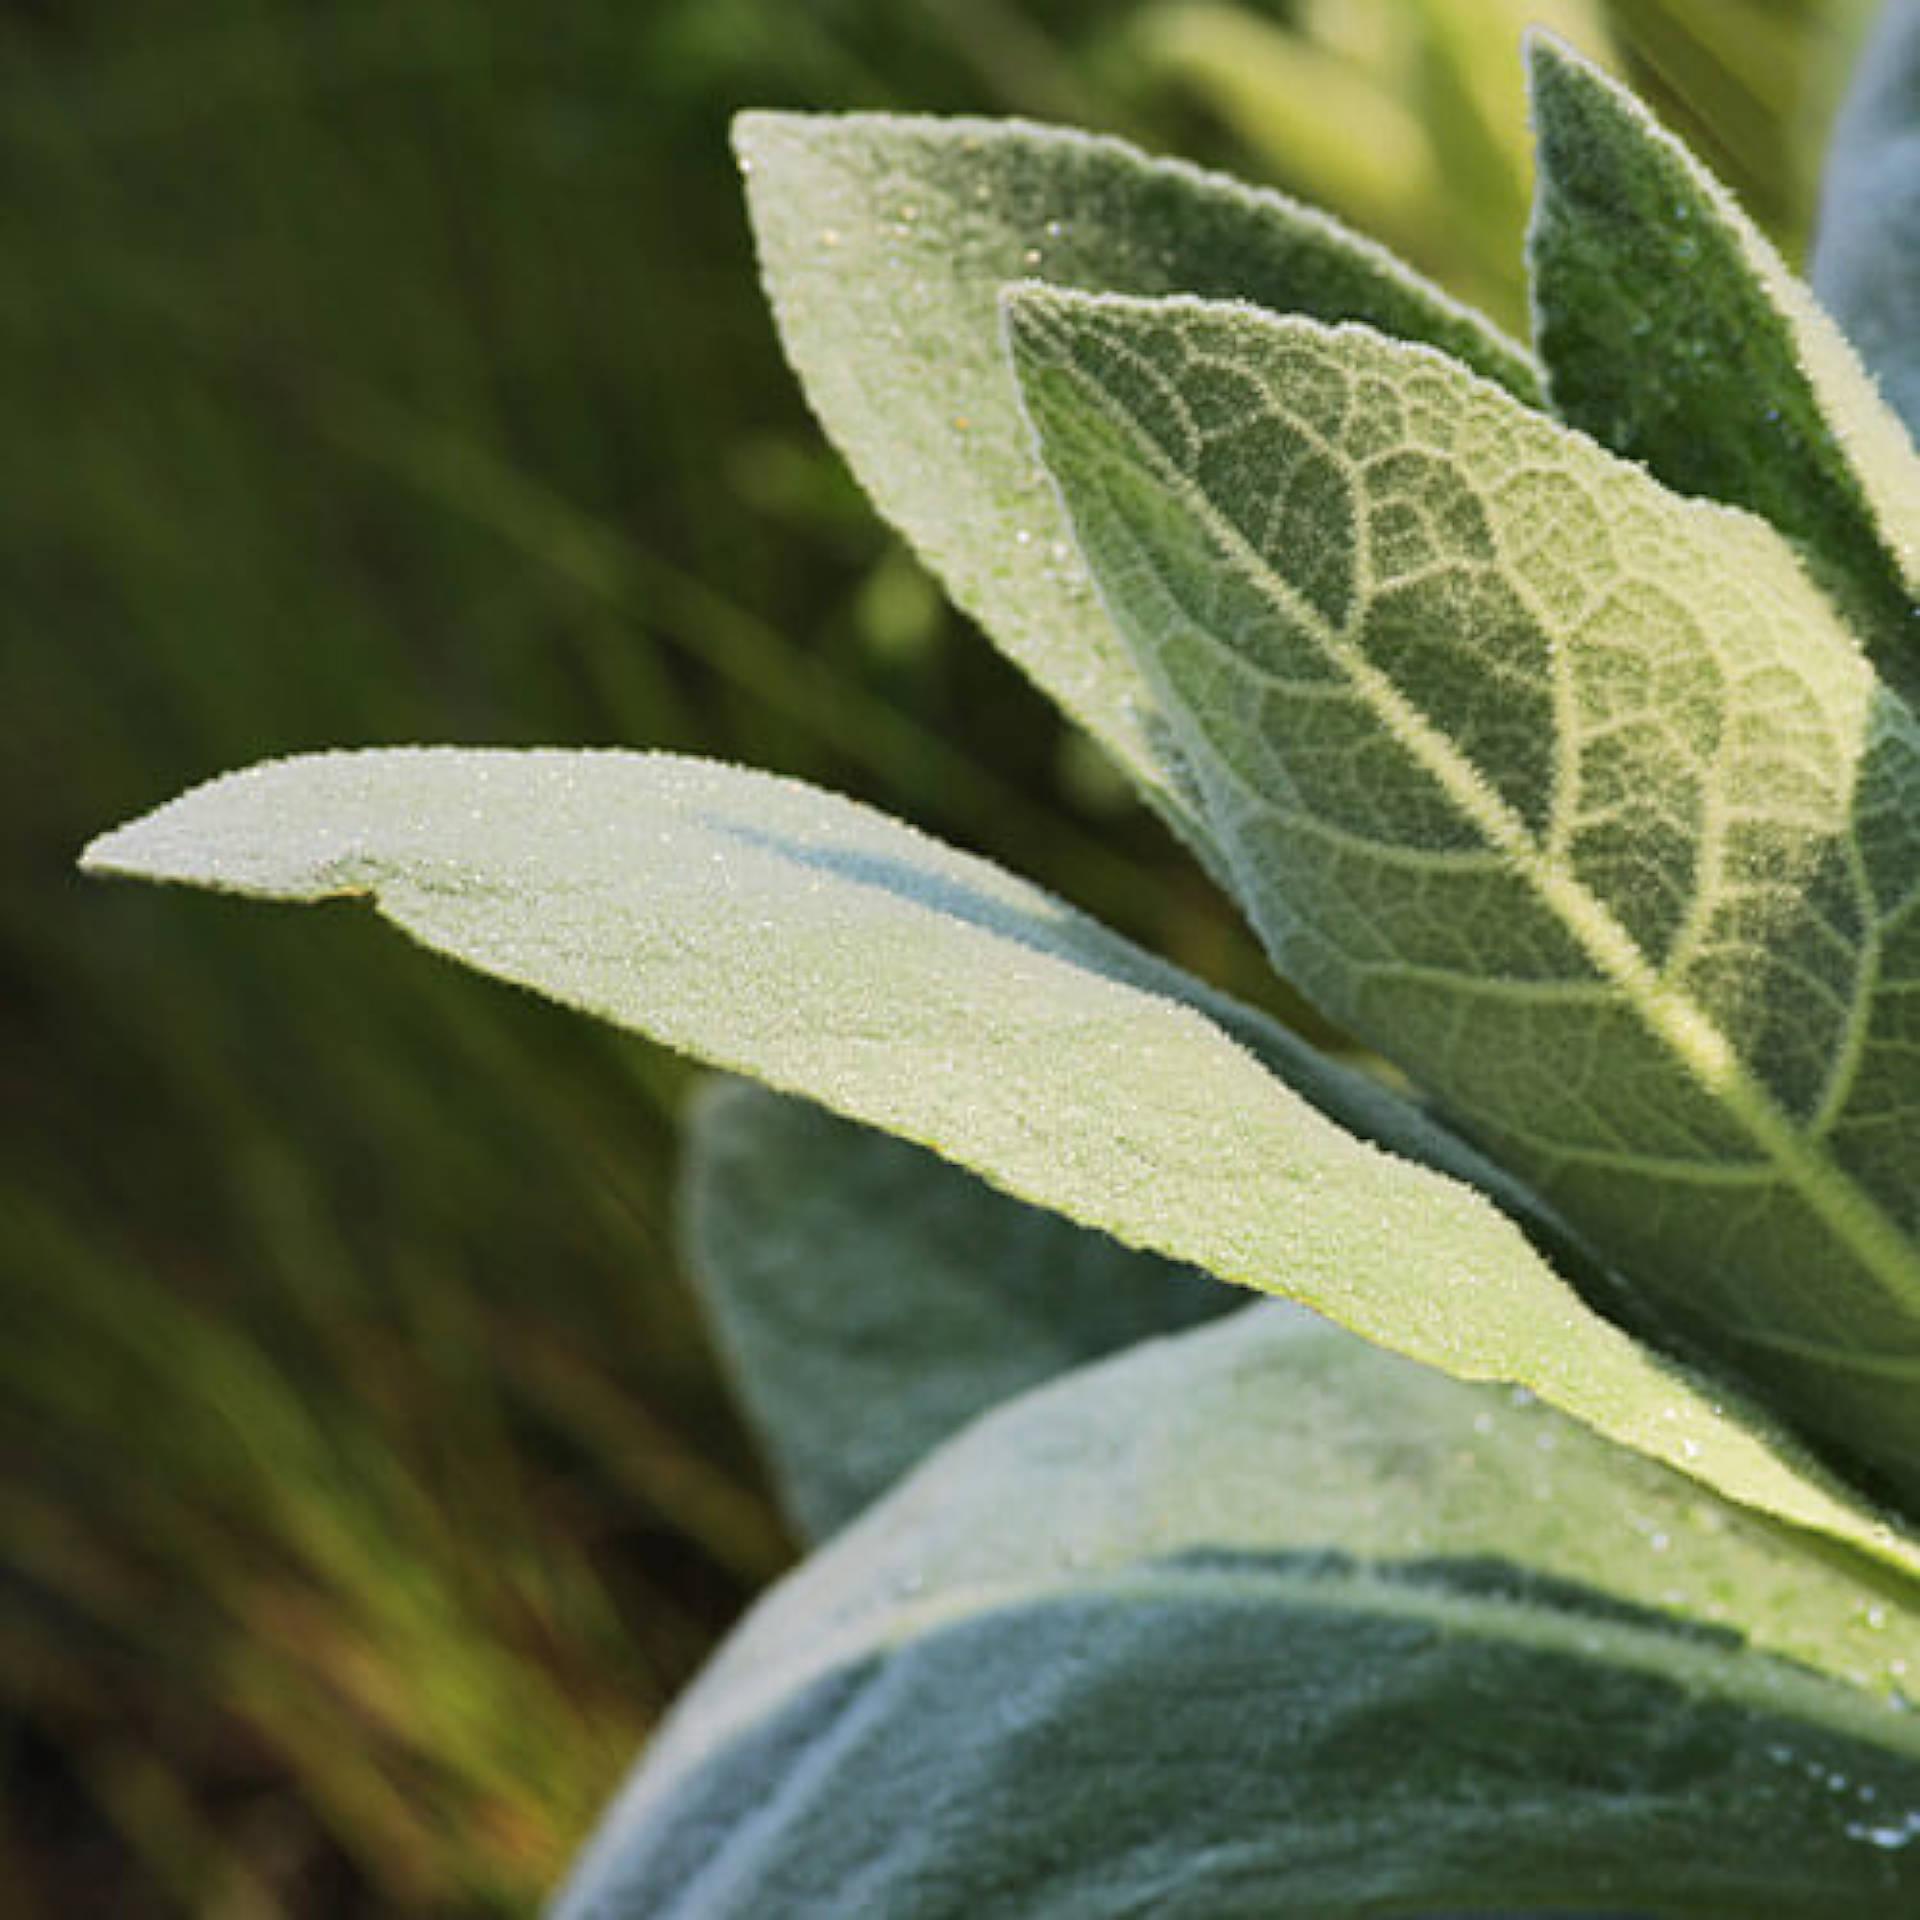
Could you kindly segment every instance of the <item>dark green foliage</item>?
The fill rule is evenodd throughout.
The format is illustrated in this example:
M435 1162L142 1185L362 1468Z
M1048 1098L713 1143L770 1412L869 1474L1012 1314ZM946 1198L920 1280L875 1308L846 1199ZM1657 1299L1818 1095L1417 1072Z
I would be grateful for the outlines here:
M1789 274L1777 253L1718 184L1622 90L1545 39L1530 49L1541 157L1529 247L1536 286L1536 343L1555 411L1620 454L1644 463L1671 489L1748 508L1785 532L1858 625L1888 682L1911 699L1920 684L1912 616L1920 569L1911 523L1920 505L1900 468L1911 452L1881 445L1882 425L1856 404L1869 386L1850 347Z

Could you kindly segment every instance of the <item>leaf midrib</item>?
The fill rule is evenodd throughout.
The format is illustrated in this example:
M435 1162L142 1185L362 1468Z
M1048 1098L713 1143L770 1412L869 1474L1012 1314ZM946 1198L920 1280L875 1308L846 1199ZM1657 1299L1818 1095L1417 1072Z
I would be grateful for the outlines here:
M1644 1622L1519 1598L1464 1594L1418 1578L1396 1577L1391 1559L1340 1571L1329 1568L1309 1572L1263 1566L1183 1566L1168 1560L1140 1560L1105 1572L1093 1567L1052 1578L979 1580L891 1606L883 1616L853 1619L815 1644L796 1679L877 1652L896 1652L940 1630L1047 1603L1253 1603L1428 1624L1445 1638L1461 1637L1563 1656L1667 1681L1687 1694L1717 1696L1767 1714L1792 1718L1920 1763L1920 1716L1891 1706L1865 1683L1757 1644L1747 1634L1728 1645L1689 1629L1700 1624L1681 1615Z
M1910 1318L1920 1318L1920 1252L1858 1183L1806 1140L1767 1090L1746 1068L1733 1045L1691 997L1664 982L1622 924L1582 882L1555 870L1520 817L1478 769L1383 673L1342 643L1342 635L1284 580L1206 494L1093 378L1068 359L1053 364L1126 434L1147 465L1217 541L1250 586L1278 605L1370 707L1395 741L1435 782L1495 851L1544 903L1647 1030L1742 1128L1763 1159ZM1196 619L1195 634L1243 671L1260 672ZM1346 470L1348 457L1311 435Z

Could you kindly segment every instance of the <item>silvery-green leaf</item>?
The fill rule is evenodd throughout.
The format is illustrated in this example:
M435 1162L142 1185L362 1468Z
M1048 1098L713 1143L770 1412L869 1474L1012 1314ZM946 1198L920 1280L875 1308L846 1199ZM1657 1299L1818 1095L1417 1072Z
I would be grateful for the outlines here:
M1920 725L1883 686L1778 533L1745 513L1679 496L1428 349L1238 307L1033 290L1014 296L1011 322L1028 403L1097 579L1179 726L1236 883L1282 972L1433 1092L1463 1129L1533 1184L1687 1335L1836 1448L1920 1494Z
M705 1090L688 1131L682 1225L690 1267L748 1415L760 1435L788 1512L811 1540L830 1535L974 1416L1084 1362L1247 1305L1247 1293L1013 1199L925 1150L746 1081L722 1081Z
M1722 187L1618 85L1550 38L1536 36L1529 51L1540 164L1531 241L1537 343L1555 411L1679 490L1757 511L1797 543L1855 621L1884 676L1912 702L1920 691L1920 456L1842 336Z
M1920 432L1920 0L1888 0L1864 49L1829 152L1811 272L1814 289L1842 325L1911 431Z
M1794 1533L1747 1514L1509 1391L1450 1383L1302 1319L1260 1309L1070 1376L980 1421L765 1599L693 1690L606 1819L557 1909L562 1920L807 1920L855 1913L949 1920L991 1914L1345 1917L1522 1907L1817 1920L1892 1920L1920 1909L1920 1723L1900 1696L1920 1667L1920 1618Z
M500 977L929 1148L1020 1198L1228 1281L1302 1300L1366 1337L1461 1376L1519 1381L1626 1445L1676 1464L1734 1497L1918 1570L1920 1551L1822 1475L1756 1413L1708 1392L1582 1304L1511 1221L1476 1192L1358 1142L1301 1097L1366 1110L1339 1070L1274 1037L1268 1023L1123 941L1040 890L856 804L774 777L666 755L401 748L277 761L209 783L93 844L87 868L294 901L360 896L423 943Z
M998 339L997 294L1021 276L1134 293L1194 290L1332 318L1360 318L1439 345L1524 394L1536 390L1525 354L1377 246L1286 200L1107 139L1015 122L749 113L735 127L762 269L785 347L824 426L876 503L998 644L1105 747L1205 855L1176 755L1158 725L1143 683L1102 615L1026 437Z

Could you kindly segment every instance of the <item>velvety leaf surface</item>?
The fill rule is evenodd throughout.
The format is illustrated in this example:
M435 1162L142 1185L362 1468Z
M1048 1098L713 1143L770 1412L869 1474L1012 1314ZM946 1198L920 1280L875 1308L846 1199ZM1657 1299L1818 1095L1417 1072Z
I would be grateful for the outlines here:
M1694 1341L1767 1389L1813 1432L1920 1492L1920 727L1884 688L1777 533L1749 515L1681 498L1436 354L1370 333L1192 301L1149 302L1026 289L1010 308L1028 401L1097 578L1180 727L1216 839L1281 971L1435 1093L1469 1133L1538 1188Z
M1920 432L1920 0L1889 0L1862 54L1829 151L1812 271L1813 286L1828 309L1837 317L1911 432Z
M973 1417L1081 1363L1246 1306L1248 1294L1012 1199L925 1150L746 1081L723 1081L704 1090L688 1133L682 1211L688 1260L742 1402L761 1437L788 1512L811 1540L831 1534Z
M1338 1916L1526 1906L1740 1916L1905 1916L1920 1896L1920 1721L1898 1697L1920 1659L1920 1623L1809 1545L1505 1390L1452 1384L1299 1317L1260 1309L1071 1376L979 1422L763 1602L688 1697L602 1828L558 1909L565 1920L875 1913L939 1920L984 1914Z
M735 129L762 268L785 346L825 427L883 514L909 538L967 612L1134 776L1204 855L1208 851L1185 796L1185 776L1139 676L1102 615L1026 437L1000 344L996 299L1005 283L1025 276L1140 294L1189 289L1332 318L1366 318L1392 331L1432 341L1524 394L1535 389L1524 353L1379 248L1313 211L1178 162L1154 160L1117 141L1013 122L749 113Z
M95 843L87 867L296 901L362 895L418 940L493 974L933 1149L1020 1198L1229 1281L1301 1299L1371 1339L1462 1376L1521 1381L1605 1433L1744 1499L1915 1569L1915 1544L1857 1506L1749 1409L1713 1397L1583 1305L1507 1218L1474 1191L1357 1142L1296 1092L1367 1115L1375 1095L1244 1009L1132 947L1038 889L859 806L775 777L662 755L401 748L286 760L222 778Z
M1920 458L1843 337L1719 184L1619 86L1553 40L1537 35L1529 47L1539 158L1531 247L1537 344L1556 411L1680 491L1752 508L1802 546L1825 584L1842 599L1885 677L1912 702L1920 692Z

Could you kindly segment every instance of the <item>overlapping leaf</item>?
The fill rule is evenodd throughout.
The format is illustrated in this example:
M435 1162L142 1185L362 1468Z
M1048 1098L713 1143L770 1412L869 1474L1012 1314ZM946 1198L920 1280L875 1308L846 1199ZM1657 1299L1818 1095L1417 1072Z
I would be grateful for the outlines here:
M936 1920L991 1913L1313 1916L1610 1905L1663 1915L1897 1916L1920 1901L1920 1727L1898 1696L1920 1661L1920 1622L1808 1544L1502 1390L1463 1388L1302 1320L1261 1309L1069 1377L976 1425L764 1602L687 1699L585 1857L558 1910L563 1920L896 1913Z
M1437 344L1525 395L1536 388L1524 353L1380 248L1312 210L1181 163L1154 160L1117 141L1014 122L748 113L735 128L761 264L785 346L823 423L882 513L904 532L968 613L1139 782L1205 858L1211 852L1186 796L1186 777L1142 680L1102 614L1032 452L1000 347L996 300L1003 285L1021 276L1134 293L1193 290L1334 318L1360 318Z
M1105 596L1180 727L1214 834L1280 968L1435 1092L1471 1133L1535 1183L1706 1348L1771 1389L1807 1426L1920 1497L1920 770L1920 727L1884 689L1777 533L1743 513L1680 498L1438 355L1372 334L1201 302L1098 298L1030 288L1011 303L1016 356L1043 445Z
M1014 1200L928 1152L745 1081L709 1087L689 1127L683 1209L687 1257L744 1405L766 1448L788 1510L809 1539L831 1534L976 1415L1081 1363L1246 1306L1248 1294Z
M1815 290L1844 327L1910 431L1920 432L1920 0L1888 0L1875 33L1864 50L1829 153L1812 273Z
M1531 243L1537 342L1556 412L1680 490L1752 508L1793 539L1855 620L1882 673L1912 704L1920 694L1920 456L1842 336L1724 189L1617 84L1548 37L1536 36L1529 51L1540 164ZM1874 244L1891 239L1877 214Z
M1271 1036L1268 1025L1024 883L855 804L768 776L660 755L408 749L314 756L266 765L210 783L93 845L89 868L293 900L363 895L414 937L473 966L928 1147L1021 1198L1223 1279L1302 1300L1369 1338L1464 1377L1519 1380L1622 1444L1675 1464L1731 1496L1915 1569L1917 1551L1806 1465L1754 1413L1725 1406L1582 1304L1508 1218L1470 1189L1367 1147L1329 1122L1263 1060L1342 1100L1347 1077Z

